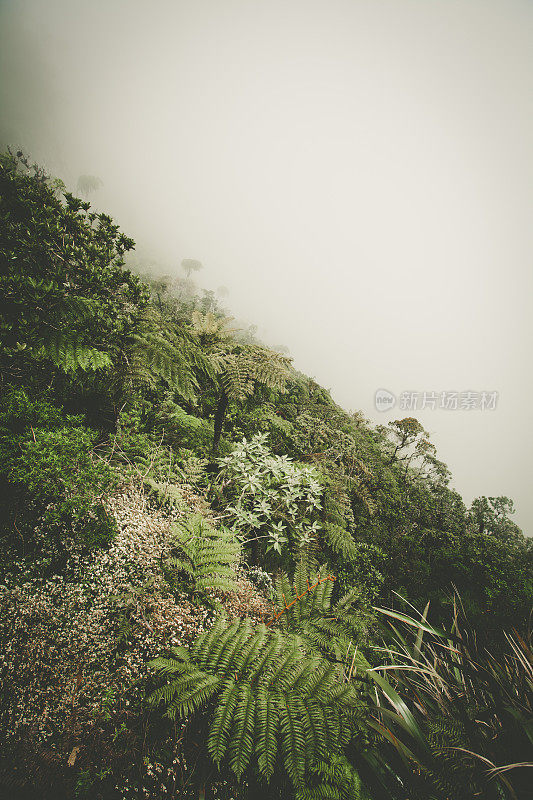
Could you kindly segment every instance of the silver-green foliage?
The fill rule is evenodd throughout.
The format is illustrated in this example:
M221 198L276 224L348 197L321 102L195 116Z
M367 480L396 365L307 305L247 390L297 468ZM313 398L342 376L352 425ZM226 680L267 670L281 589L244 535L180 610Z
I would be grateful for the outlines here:
M305 789L307 775L320 763L328 760L332 754L340 754L348 740L358 705L357 695L352 685L344 681L342 671L317 653L310 654L300 637L288 635L261 624L253 627L248 619L229 624L222 615L210 631L199 636L190 649L172 648L169 656L150 662L164 682L150 695L150 702L156 705L163 702L170 718L183 717L206 710L210 711L210 727L207 743L208 752L218 766L225 760L238 779L251 767L255 767L262 779L269 781L276 770L283 766L294 787Z
M320 525L316 516L321 507L322 487L314 468L301 465L284 456L272 455L266 444L267 438L266 434L257 434L250 440L243 439L228 456L220 459L221 469L219 480L224 496L230 501L225 511L236 529L249 538L257 537L267 541L267 549L281 553L288 544L294 549L304 548L316 540Z

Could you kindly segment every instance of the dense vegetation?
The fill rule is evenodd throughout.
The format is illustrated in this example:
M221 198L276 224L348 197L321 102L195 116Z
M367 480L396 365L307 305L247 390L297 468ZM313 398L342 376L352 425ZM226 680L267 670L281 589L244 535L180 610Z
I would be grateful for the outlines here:
M94 211L21 155L4 154L0 160L1 356L0 458L2 566L0 785L8 798L325 798L419 800L531 798L533 733L533 663L528 630L533 596L532 545L512 521L512 503L507 497L480 497L467 509L418 420L408 417L378 428L338 407L324 388L292 367L289 357L262 344L230 319L217 293L198 290L190 277L200 264L185 259L183 278L155 275L148 264L125 262L134 246L108 215Z

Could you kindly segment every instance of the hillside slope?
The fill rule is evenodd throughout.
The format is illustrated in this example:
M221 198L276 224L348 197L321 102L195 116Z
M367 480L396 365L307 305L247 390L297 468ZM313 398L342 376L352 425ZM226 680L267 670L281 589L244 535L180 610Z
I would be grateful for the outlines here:
M324 388L295 370L289 358L236 327L214 292L197 290L186 262L184 277L136 276L124 264L134 244L106 214L97 213L19 155L4 154L0 162L0 250L2 261L0 456L2 567L2 750L0 776L6 797L204 797L345 798L526 797L531 717L531 653L526 643L533 593L531 544L512 521L512 502L506 497L477 498L469 509L449 486L450 475L417 419L407 418L379 427L338 407ZM432 700L425 705L395 662L402 647L407 667L416 672ZM387 616L407 628L404 636L385 626Z

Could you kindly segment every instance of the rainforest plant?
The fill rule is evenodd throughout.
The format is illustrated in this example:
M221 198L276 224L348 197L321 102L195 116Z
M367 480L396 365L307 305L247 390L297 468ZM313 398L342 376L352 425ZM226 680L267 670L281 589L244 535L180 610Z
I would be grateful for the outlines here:
M117 528L105 508L105 499L116 484L116 473L95 451L98 433L85 425L82 417L65 414L59 407L42 398L36 398L18 388L1 394L0 429L0 486L4 498L0 518L0 533L4 546L10 552L25 556L39 556L41 569L45 570L64 562L68 550L105 546L112 538Z
M287 457L272 455L266 444L267 437L263 434L256 434L250 441L244 440L228 455L219 460L221 468L216 484L219 494L219 501L223 501L225 518L242 535L244 542L261 543L263 551L286 555L289 551L298 554L315 543L320 529L318 513L321 507L322 487L313 468L297 464ZM257 559L260 548L256 545L252 550L254 560Z
M217 376L217 398L214 421L213 453L217 453L228 407L231 402L240 402L253 394L258 385L279 392L286 392L286 383L290 375L290 359L279 353L258 344L245 342L229 337L225 326L227 321L223 316L216 317L211 310L203 314L197 310L193 315L194 328L209 356L213 369Z
M232 591L235 587L235 575L240 556L240 545L234 533L224 528L215 530L201 515L194 515L185 521L175 523L173 527L174 543L172 553L164 560L164 571L167 579L170 583L193 596L201 595L205 597L211 590Z
M254 326L233 330L213 291L197 289L190 275L200 264L186 259L183 276L142 256L127 263L146 274L141 282L123 264L134 244L114 223L24 158L8 153L0 157L0 485L2 697L0 795L18 800L69 800L76 795L116 798L256 800L530 800L532 733L531 647L527 631L533 596L531 542L512 521L513 505L507 497L479 497L467 509L418 419L408 418L380 427L339 407L325 388L293 369L287 356L258 342ZM168 650L150 673L151 709L141 703L145 660L159 652L164 641L189 646ZM396 603L398 593L407 594L411 611L380 610ZM459 588L467 614L457 604L449 625L454 585ZM214 610L225 606L233 622L221 616L207 633ZM393 623L378 634L376 615ZM78 186L86 196L92 189L85 175ZM412 610L429 599L432 603L423 615ZM251 582L236 579L241 567Z
M152 305L145 310L138 320L117 362L113 379L121 397L130 399L135 396L161 385L174 391L178 397L186 401L194 401L198 387L197 374L214 375L209 361L190 331L156 306Z
M352 686L344 681L341 669L316 654L309 654L301 639L261 625L253 627L248 619L230 624L221 616L209 632L198 637L190 649L172 648L168 657L161 657L151 663L159 675L161 684L149 697L154 706L162 702L170 718L184 718L203 713L208 721L205 743L209 755L218 766L225 760L239 781L249 772L257 774L261 781L269 782L277 770L283 770L292 785L301 791L305 788L307 775L333 756L341 756L352 735L360 703Z
M333 603L332 596L337 578L330 573L325 565L314 571L309 569L305 561L301 559L292 578L281 572L275 580L275 594L273 618L271 624L286 632L300 635L309 646L324 655L342 663L350 652L352 657L366 637L369 616L359 607L360 593L358 588L354 588Z
M3 301L0 323L1 366L4 374L30 382L44 370L71 373L109 369L122 342L132 331L136 316L147 301L147 294L137 278L123 268L125 254L135 243L123 234L108 215L91 212L89 203L76 198L50 179L40 168L31 166L21 153L0 155L0 214L2 221L0 240L0 259L5 266L0 277L0 289Z
M533 657L530 638L524 639L518 632L506 634L506 644L497 653L487 648L480 640L461 611L460 600L456 598L452 623L448 631L437 629L427 622L428 609L416 616L384 609L378 609L390 622L385 646L380 649L381 665L366 670L366 675L371 678L374 707L370 723L378 733L383 743L377 750L384 776L393 764L404 784L409 783L424 796L470 800L479 797L496 800L527 800L530 796L533 774Z

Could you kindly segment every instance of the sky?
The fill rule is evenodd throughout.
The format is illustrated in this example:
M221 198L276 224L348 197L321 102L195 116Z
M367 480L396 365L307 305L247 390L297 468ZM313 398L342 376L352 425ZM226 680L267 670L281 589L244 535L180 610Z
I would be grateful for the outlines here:
M210 289L225 284L232 314L258 326L261 339L288 347L296 367L329 388L336 402L376 423L416 415L454 475L453 484L469 504L476 495L507 495L516 501L515 521L533 535L531 376L533 257L533 1L517 0L90 0L0 0L0 142L23 148L72 187L82 173L99 176L104 185L92 196L164 271L178 274L183 257L202 261L201 283ZM496 408L461 409L465 391L481 403L481 392L498 392ZM376 410L374 396L380 388L394 393L397 403L387 411ZM458 408L439 409L441 393L458 392Z

